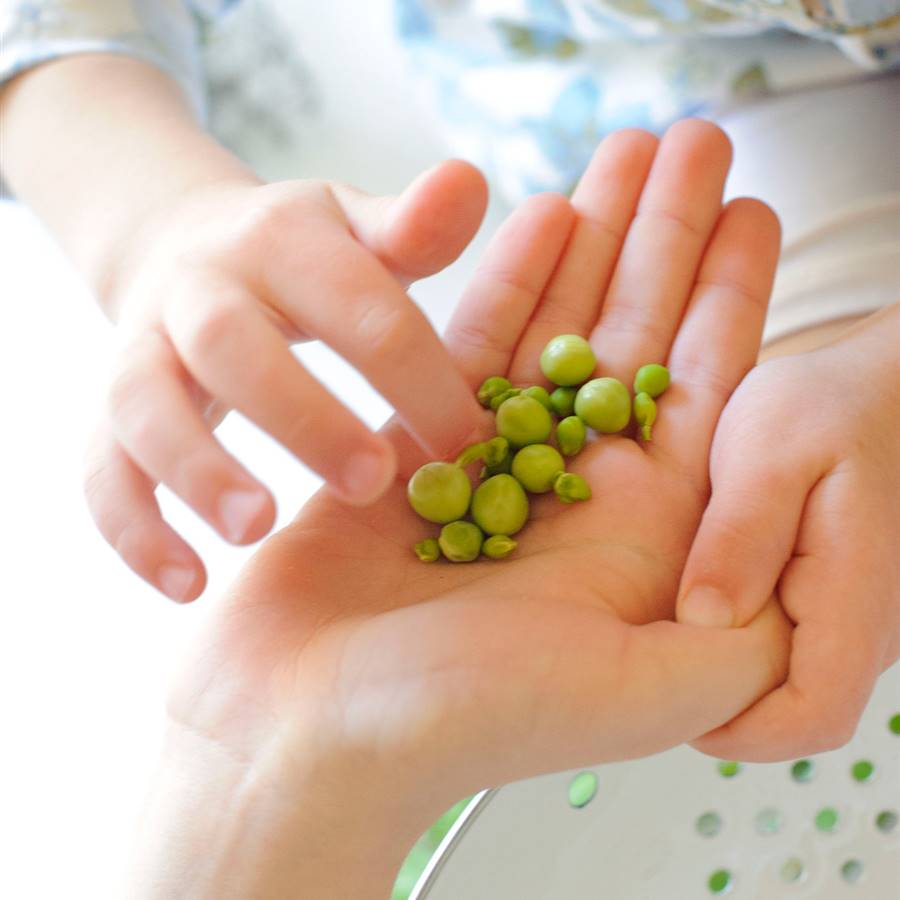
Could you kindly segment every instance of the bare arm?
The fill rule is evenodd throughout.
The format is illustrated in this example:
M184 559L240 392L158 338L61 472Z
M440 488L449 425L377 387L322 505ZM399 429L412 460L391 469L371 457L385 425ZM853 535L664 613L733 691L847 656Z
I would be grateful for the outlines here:
M14 192L42 218L88 281L109 315L114 316L116 270L136 232L155 214L192 189L219 182L256 183L252 172L199 127L179 86L162 71L147 63L118 54L86 54L65 57L20 74L0 94L0 145L3 175Z

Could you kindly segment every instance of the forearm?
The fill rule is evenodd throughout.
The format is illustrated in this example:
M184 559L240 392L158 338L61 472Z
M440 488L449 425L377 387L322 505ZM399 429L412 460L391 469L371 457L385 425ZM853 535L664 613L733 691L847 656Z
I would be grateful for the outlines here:
M130 240L148 221L193 188L225 180L254 181L253 173L201 129L178 85L155 66L119 54L84 54L42 65L15 78L0 94L0 126L3 174L11 189L40 216L84 275L109 314L114 315L113 300L117 263L125 256Z
M172 726L142 822L136 855L128 873L125 895L140 900L245 900L287 900L309 897L339 897L343 900L388 900L397 872L416 839L443 810L424 806L420 798L428 793L412 783L406 771L376 772L360 761L343 760L338 753L317 759L310 740L308 763L292 753L290 776L280 775L281 765L263 753L252 761L240 760L200 736Z

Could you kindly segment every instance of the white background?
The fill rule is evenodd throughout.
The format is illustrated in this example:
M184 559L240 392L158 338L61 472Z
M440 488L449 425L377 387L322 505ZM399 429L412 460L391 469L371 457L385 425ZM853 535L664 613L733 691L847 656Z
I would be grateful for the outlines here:
M2 390L0 453L0 695L4 732L0 752L0 817L4 830L0 863L0 898L118 898L117 882L159 746L168 673L200 610L175 606L133 576L98 536L81 495L81 457L102 399L115 335L57 249L26 210L0 202L0 383ZM302 138L292 153L272 157L264 166L270 176L336 178L377 193L395 192L446 154L418 108L392 36L388 1L333 4L305 0L281 5L300 53L317 76L321 113L302 124ZM234 415L219 430L224 441L276 493L280 527L287 522L319 482L282 449ZM213 603L251 551L228 547L187 509L163 491L162 502L170 521L197 548L210 570L209 586L199 604ZM373 425L384 419L389 408L355 374L320 347L310 346L302 357ZM498 216L496 212L457 270L420 286L414 292L440 326Z

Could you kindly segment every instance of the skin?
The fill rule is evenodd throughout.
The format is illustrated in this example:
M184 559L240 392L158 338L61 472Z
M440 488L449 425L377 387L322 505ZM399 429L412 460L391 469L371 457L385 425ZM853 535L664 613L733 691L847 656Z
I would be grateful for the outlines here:
M54 233L116 324L121 348L111 379L107 409L87 458L85 488L92 515L105 538L135 572L175 600L190 601L203 591L206 575L198 555L163 520L153 492L164 483L226 539L239 544L257 541L274 524L274 502L267 489L216 441L211 431L231 408L240 411L321 475L346 503L369 504L386 490L396 475L395 451L385 437L373 433L303 368L288 349L291 343L319 337L350 362L394 405L405 425L433 458L450 458L471 440L481 421L479 406L429 322L404 291L413 280L437 272L457 257L478 229L487 199L482 175L464 162L447 162L422 175L398 197L371 197L344 185L306 179L266 184L199 128L177 86L153 66L120 55L82 54L40 66L15 79L0 95L3 174L17 196L30 205ZM416 386L427 382L442 404L433 404Z
M732 722L697 742L698 749L729 758L763 761L819 752L845 744L852 736L878 676L900 657L900 465L900 367L896 349L900 344L900 303L854 324L835 324L800 343L791 337L747 377L728 402L717 429L711 457L712 496L682 577L678 613L680 621L743 624L775 596L795 624L788 682ZM778 436L777 452L772 452L773 434Z
M171 696L169 741L127 894L138 897L288 897L300 890L313 896L387 897L398 866L413 840L441 811L473 789L551 771L652 753L707 733L780 684L786 673L790 628L775 602L744 628L708 629L672 623L679 577L708 498L708 453L717 419L728 396L755 360L778 248L778 224L770 209L753 200L720 203L731 150L722 132L707 123L688 121L675 126L662 142L641 131L621 131L603 142L571 201L551 194L530 199L500 231L447 330L447 346L473 392L487 375L505 372L517 383L535 381L539 351L555 333L582 332L600 349L608 303L641 302L606 363L623 380L648 358L667 359L674 379L652 449L618 435L593 442L572 463L604 501L563 506L554 496L536 497L527 539L503 565L488 561L462 566L423 566L408 550L420 536L420 524L407 508L402 478L424 462L422 453L397 424L384 432L397 453L401 478L372 508L351 509L324 490L305 507L293 524L264 544L223 602L213 605ZM632 264L662 246L652 269Z

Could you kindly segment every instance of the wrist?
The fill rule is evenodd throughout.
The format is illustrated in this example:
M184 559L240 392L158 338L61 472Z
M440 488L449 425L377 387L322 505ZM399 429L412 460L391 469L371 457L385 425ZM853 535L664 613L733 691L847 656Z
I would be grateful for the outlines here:
M401 864L417 838L450 803L443 797L431 801L407 771L334 751L319 754L315 741L304 742L307 750L298 752L292 736L290 754L283 753L274 736L271 744L246 758L183 726L172 724L140 829L135 857L129 873L127 896L148 900L189 896L194 898L288 900L292 897L340 897L344 900L387 900Z

